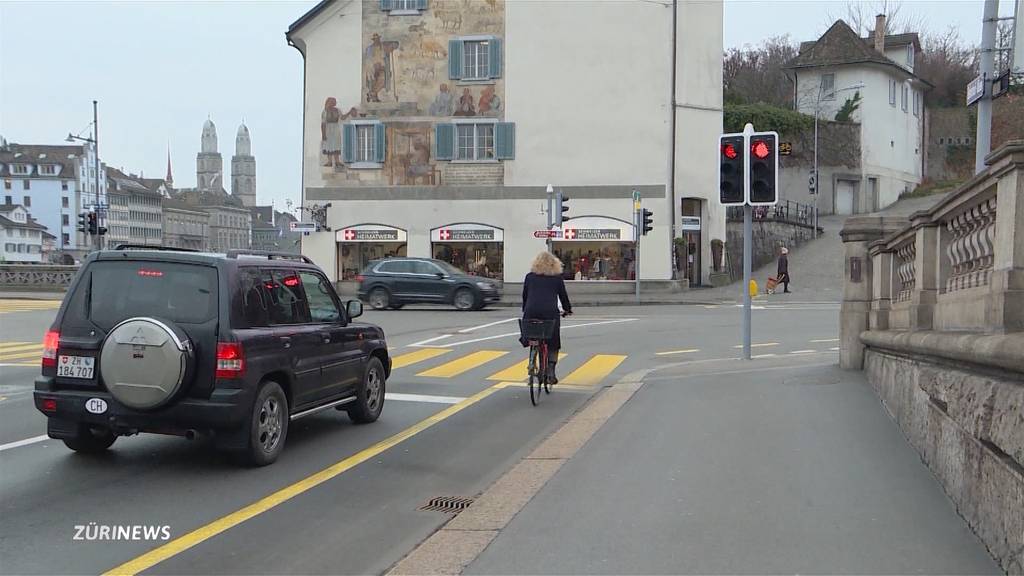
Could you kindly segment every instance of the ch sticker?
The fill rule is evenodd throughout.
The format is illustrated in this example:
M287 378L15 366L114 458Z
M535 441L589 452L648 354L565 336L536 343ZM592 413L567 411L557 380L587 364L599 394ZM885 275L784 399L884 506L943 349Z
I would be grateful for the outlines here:
M87 400L85 406L87 411L94 414L102 414L106 412L108 408L108 406L104 399L97 398L92 398Z

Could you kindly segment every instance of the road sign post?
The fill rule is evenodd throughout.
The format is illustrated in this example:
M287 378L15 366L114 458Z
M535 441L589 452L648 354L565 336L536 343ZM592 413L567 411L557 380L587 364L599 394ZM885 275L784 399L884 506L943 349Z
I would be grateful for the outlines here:
M546 189L547 201L547 229L550 231L554 223L554 216L553 212L554 208L554 191L553 186L549 184ZM549 253L552 251L552 242L550 234L549 236L545 236L546 240L546 247Z
M635 298L638 303L640 300L640 242L642 225L641 196L639 190L633 188L632 194L634 217L634 272Z

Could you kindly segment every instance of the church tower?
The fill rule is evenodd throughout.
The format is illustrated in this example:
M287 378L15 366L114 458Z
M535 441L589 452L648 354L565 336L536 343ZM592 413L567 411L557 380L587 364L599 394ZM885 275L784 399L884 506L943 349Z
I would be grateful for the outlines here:
M218 145L216 129L212 120L208 119L204 124L201 141L201 151L197 156L197 188L203 191L220 192L223 188L223 161L218 149Z
M254 207L256 203L256 164L255 159L251 152L251 141L248 129L243 123L239 126L236 137L235 152L231 164L231 189L232 195L240 199L244 207Z

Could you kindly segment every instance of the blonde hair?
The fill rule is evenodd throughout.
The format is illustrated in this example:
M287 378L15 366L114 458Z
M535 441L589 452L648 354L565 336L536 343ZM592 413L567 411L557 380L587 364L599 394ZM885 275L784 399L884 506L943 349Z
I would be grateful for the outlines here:
M538 275L551 276L560 276L563 271L563 263L551 253L545 250L539 253L532 262L531 268L531 272Z

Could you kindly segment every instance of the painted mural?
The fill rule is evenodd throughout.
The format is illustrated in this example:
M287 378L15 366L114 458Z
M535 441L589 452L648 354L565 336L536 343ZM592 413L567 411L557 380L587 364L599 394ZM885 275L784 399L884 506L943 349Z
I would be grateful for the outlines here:
M476 117L503 118L504 80L500 78L486 82L466 82L449 78L449 41L460 36L504 36L505 0L428 0L427 9L417 15L393 15L381 10L381 0L363 0L362 96L360 102L339 102L333 97L326 97L321 117L321 162L326 180L334 184L403 185L431 186L440 184L439 170L432 158L433 124L455 117ZM351 170L342 163L342 125L346 120L365 117L378 118L385 121L387 154L383 170Z

